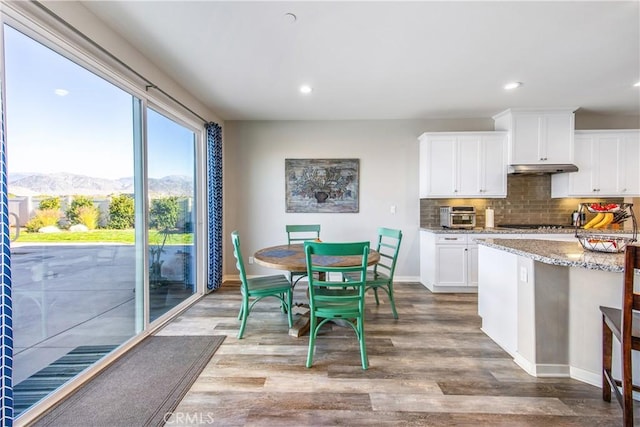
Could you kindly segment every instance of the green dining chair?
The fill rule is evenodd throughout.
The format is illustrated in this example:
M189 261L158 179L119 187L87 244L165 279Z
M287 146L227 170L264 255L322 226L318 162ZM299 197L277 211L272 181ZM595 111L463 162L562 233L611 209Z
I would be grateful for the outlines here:
M315 241L320 239L321 224L296 224L294 225L286 225L286 230L288 242L289 245L303 243L306 241ZM289 278L294 288L299 280L307 276L307 272L293 272L289 271Z
M242 322L238 334L238 339L242 339L243 335L250 312L256 303L266 297L274 297L280 300L283 311L287 313L289 328L293 325L291 306L292 308L292 301L293 291L290 281L283 275L276 275L247 278L240 246L240 240L237 230L231 233L237 268L240 274L242 301L238 318Z
M373 289L375 297L376 305L379 305L378 289L381 289L387 293L394 319L398 319L393 290L393 279L398 255L402 238L402 231L400 230L385 228L378 228L378 237L377 250L380 255L380 260L373 268L367 272L366 291ZM348 273L344 275L344 279L348 282L359 280L359 274Z
M307 369L312 366L316 340L318 332L325 323L334 320L339 319L354 330L360 347L362 369L368 369L368 363L364 327L365 313L364 299L367 263L370 242L335 243L305 242L305 255L309 280L310 324L310 332L308 355L306 365ZM350 266L332 266L336 261L336 257L353 256L357 260ZM354 280L350 281L347 288L341 276L348 273L360 277L360 281ZM331 273L337 273L338 278L332 280Z

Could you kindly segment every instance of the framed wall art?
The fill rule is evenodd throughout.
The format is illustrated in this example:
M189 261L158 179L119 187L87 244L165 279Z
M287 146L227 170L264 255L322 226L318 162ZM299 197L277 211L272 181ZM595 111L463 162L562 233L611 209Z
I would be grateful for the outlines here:
M286 213L359 213L359 159L285 159L286 207Z

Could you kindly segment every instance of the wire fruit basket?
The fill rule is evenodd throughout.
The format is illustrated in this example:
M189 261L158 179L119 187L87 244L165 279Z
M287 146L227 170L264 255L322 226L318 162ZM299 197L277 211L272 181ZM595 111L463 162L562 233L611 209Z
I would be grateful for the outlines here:
M633 204L627 203L611 204L597 203L581 203L579 210L580 216L587 213L596 214L581 229L576 223L576 231L575 236L585 250L597 252L616 253L624 252L628 244L637 241L637 228L636 219L633 212ZM609 228L619 229L628 218L632 220L632 230L629 230L632 237L601 233Z
M607 235L577 235L578 240L584 249L599 252L618 253L623 252L628 244L635 241L635 239L624 237L619 237Z
M576 237L584 249L595 252L619 253L624 251L629 244L637 241L638 229L632 203L613 203L590 202L586 203L580 203L579 216L585 218L588 212L591 220L584 224L582 228L576 223ZM611 229L620 229L623 223L631 218L632 229L627 232L631 234L631 237L619 236L609 233L605 233Z

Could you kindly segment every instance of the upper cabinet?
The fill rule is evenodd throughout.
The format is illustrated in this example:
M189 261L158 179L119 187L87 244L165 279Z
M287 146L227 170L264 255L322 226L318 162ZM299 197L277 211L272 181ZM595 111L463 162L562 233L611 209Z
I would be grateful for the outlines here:
M578 172L552 175L552 197L636 197L640 195L640 130L586 130L575 132L574 150L575 154L574 162L578 167Z
M505 198L507 193L506 182L507 151L506 147L507 137L507 132L440 132L436 133L425 133L419 137L420 145L420 198Z
M509 131L508 154L508 164L567 164L573 162L574 115L575 109L509 109L493 117L496 130Z

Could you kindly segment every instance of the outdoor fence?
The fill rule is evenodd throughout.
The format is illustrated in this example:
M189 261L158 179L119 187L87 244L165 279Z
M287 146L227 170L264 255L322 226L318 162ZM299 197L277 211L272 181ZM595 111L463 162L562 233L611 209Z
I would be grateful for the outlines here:
M42 200L49 199L51 196L11 196L9 199L9 214L15 215L19 226L24 227L29 220L35 216ZM178 223L175 225L180 229L190 232L192 218L193 202L193 198L180 198L178 201L180 211ZM94 205L99 211L100 215L98 223L99 227L105 227L109 221L109 208L111 201L111 197L96 197L92 199ZM61 211L66 212L73 200L73 196L60 196Z

